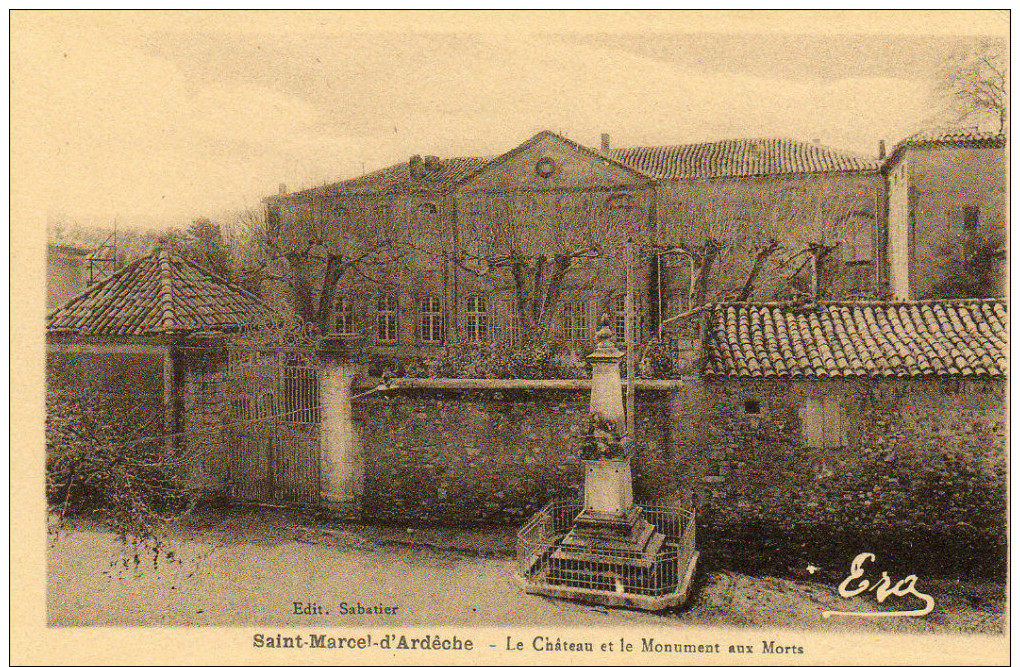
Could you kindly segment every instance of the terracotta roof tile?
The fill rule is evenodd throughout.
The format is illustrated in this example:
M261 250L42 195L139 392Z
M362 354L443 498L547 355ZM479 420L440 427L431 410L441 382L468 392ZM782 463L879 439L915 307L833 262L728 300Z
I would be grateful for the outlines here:
M1005 302L976 299L916 302L856 302L807 304L718 304L711 309L706 342L706 376L814 378L868 376L896 377L917 376L1004 377L1007 365L1005 324L1009 314Z
M159 248L149 255L129 264L106 279L98 283L47 316L47 331L85 335L121 335L140 336L201 331L221 331L233 328L254 316L270 309L255 296L204 270L163 248Z
M661 178L704 178L818 173L825 172L873 172L879 170L879 161L873 159L811 143L784 138L766 138L762 139L737 139L684 145L623 148L611 150L609 155L619 161Z
M389 166L358 177L277 197L295 197L313 195L335 195L383 193L408 190L423 191L439 191L444 189L488 163L493 158L485 157L456 157L441 159L435 168L425 170L423 176L412 178L408 161Z
M816 144L785 138L737 139L691 144L610 149L608 155L548 131L544 131L507 153L494 157L457 157L440 159L434 168L426 170L423 176L412 179L408 160L354 178L285 195L274 196L269 199L323 195L374 194L398 191L438 191L448 188L482 170L487 164L504 159L542 136L555 136L585 154L615 162L644 176L669 179L783 175L831 172L877 172L881 163L877 160Z
M883 164L883 170L888 168L897 161L907 148L957 147L984 148L1000 148L1006 145L1006 137L1004 133L979 131L975 128L962 128L958 129L921 131L902 140L895 145Z

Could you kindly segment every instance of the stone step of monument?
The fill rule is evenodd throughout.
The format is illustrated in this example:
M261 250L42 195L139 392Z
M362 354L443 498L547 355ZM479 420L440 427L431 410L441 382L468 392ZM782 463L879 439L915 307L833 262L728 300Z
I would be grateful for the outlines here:
M641 518L638 523L627 533L604 529L576 526L564 540L564 544L569 546L588 547L604 547L637 552L643 551L649 540L655 532L655 525Z
M574 526L582 528L597 528L615 530L622 532L630 531L641 518L641 508L635 505L622 514L616 514L587 509L583 510L574 520Z
M558 570L562 571L581 570L601 571L607 566L615 566L640 570L649 570L656 564L656 555L639 552L624 554L620 552L584 551L575 551L567 549L559 549L554 552L550 561L550 570Z

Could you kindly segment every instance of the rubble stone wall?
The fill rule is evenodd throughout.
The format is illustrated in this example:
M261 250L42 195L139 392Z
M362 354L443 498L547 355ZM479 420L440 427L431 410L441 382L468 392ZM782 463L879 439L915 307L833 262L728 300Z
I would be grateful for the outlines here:
M953 571L996 577L1005 569L1006 432L1003 385L995 382L910 380L737 381L707 382L692 376L679 391L640 391L636 397L638 442L633 463L636 499L696 505L699 513L699 546L716 566L773 570L825 563L834 568L868 549L931 573L940 564L917 561L920 553L956 554ZM378 521L459 525L519 524L550 499L578 494L583 483L576 440L587 418L587 390L406 390L355 400L354 417L365 446L364 518ZM807 442L802 416L806 400L838 395L843 435L836 446L815 447Z

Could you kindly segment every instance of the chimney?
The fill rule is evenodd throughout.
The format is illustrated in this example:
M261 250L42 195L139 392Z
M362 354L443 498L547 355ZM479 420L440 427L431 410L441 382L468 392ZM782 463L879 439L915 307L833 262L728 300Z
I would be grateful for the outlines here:
M283 195L287 194L287 188L286 184L282 183L280 183L278 187L278 194Z
M424 176L425 172L425 165L420 155L412 155L409 159L409 173L412 178L420 178Z
M880 160L885 159L886 155L886 145L884 140L879 140L878 145L878 159Z
M610 135L607 133L601 133L601 151L604 153L608 153L610 149Z
M429 171L435 171L441 168L441 162L439 156L430 155L429 156L425 156L424 161L425 169Z

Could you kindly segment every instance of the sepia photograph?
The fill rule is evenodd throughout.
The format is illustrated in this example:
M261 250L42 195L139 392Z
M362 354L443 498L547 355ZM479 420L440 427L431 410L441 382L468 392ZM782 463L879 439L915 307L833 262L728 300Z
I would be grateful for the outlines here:
M12 546L35 639L11 646L21 664L222 663L394 662L754 664L1008 663L1008 313L1009 11L14 11L10 13L12 310L12 450Z

